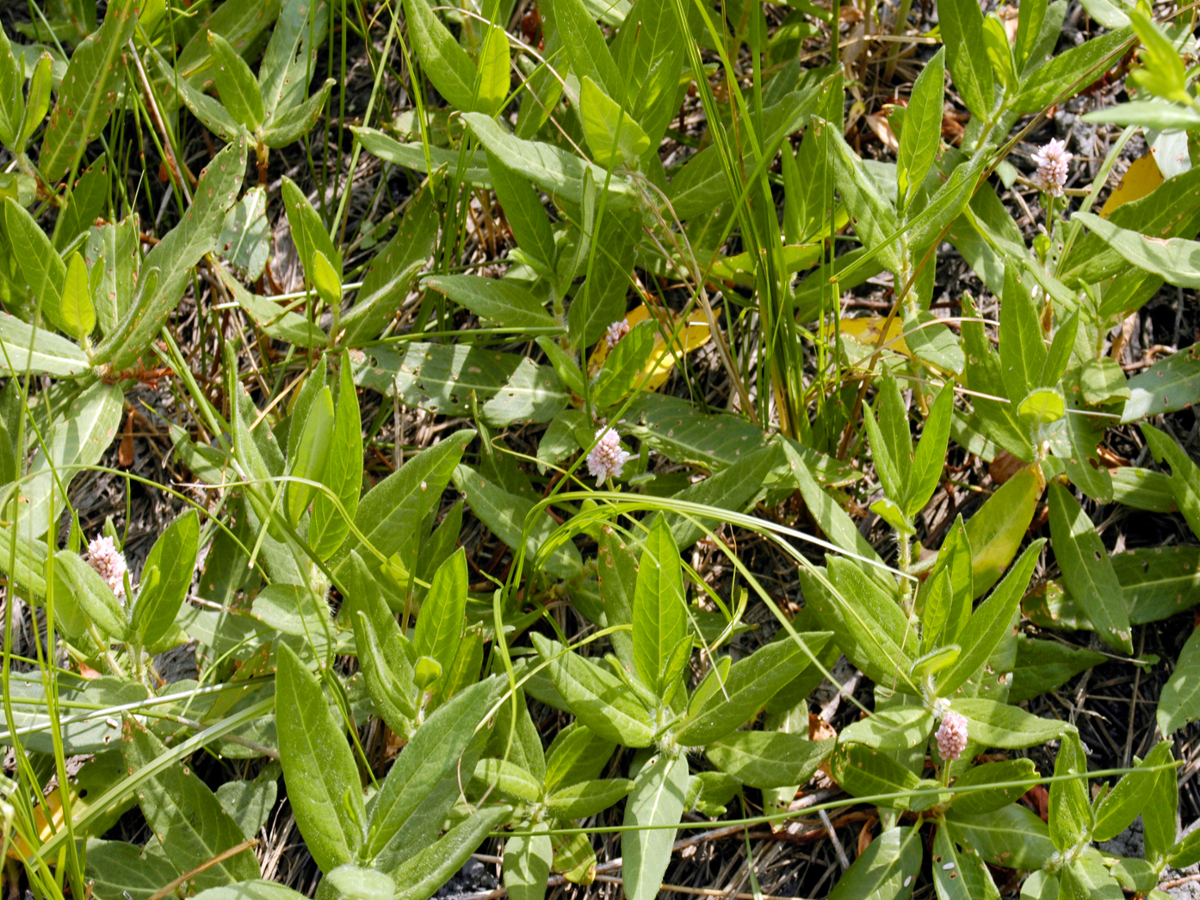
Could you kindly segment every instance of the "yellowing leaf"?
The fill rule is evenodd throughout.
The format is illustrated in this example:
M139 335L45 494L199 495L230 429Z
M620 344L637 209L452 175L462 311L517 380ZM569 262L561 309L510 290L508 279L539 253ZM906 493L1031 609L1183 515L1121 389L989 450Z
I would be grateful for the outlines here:
M1101 210L1100 214L1102 218L1108 218L1113 210L1125 204L1139 199L1151 193L1165 181L1152 151L1134 161L1111 194Z
M876 345L887 317L872 316L856 318L842 318L839 325L841 334L847 335L872 350ZM888 327L888 331L883 343L883 349L890 350L908 356L912 356L903 336L903 322L896 316Z
M714 262L708 272L708 277L716 279L727 280L743 286L753 286L755 282L755 262L749 251L730 257L723 257ZM821 259L823 248L819 243L788 245L782 248L784 261L790 275L808 269L817 264Z
M694 312L688 316L686 321L676 314L666 310L657 309L653 315L661 321L663 316L669 317L669 321L663 323L675 337L669 350L660 328L654 338L654 347L640 377L634 383L640 385L641 390L654 391L666 382L678 360L678 353L687 354L707 343L711 338L710 328L701 313ZM607 340L601 340L594 349L588 361L588 374L591 378L599 371L610 350ZM630 328L650 318L653 313L643 304L628 312L624 319Z

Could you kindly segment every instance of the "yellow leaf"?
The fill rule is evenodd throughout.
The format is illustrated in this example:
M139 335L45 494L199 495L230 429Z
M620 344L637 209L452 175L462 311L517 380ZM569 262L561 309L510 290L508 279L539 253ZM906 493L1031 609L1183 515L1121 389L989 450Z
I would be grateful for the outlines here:
M662 334L662 327L655 335L653 349L640 378L634 383L641 384L642 390L655 390L666 382L678 361L677 353L687 354L707 343L711 338L710 328L700 312L692 312L684 322L681 316L669 311L657 310L655 317L668 316L670 320L666 325L674 336L669 350ZM588 362L588 377L593 377L600 369L610 349L606 340L601 339L594 348ZM643 304L629 311L624 318L630 329L651 317L651 311ZM715 314L720 316L720 309Z
M1152 152L1149 152L1134 161L1111 194L1100 212L1101 218L1108 218L1112 211L1125 204L1139 199L1151 193L1163 183L1164 179Z
M857 318L841 318L839 326L841 334L847 335L872 350L876 345L887 317L872 316ZM882 348L911 357L911 353L903 338L903 324L899 316L893 318Z

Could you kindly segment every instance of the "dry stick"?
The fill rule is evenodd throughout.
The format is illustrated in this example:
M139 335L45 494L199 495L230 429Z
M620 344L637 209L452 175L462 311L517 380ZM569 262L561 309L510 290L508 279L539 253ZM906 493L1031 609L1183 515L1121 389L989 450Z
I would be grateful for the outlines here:
M226 850L192 870L180 876L149 897L148 900L161 900L173 893L175 889L209 868L247 849L254 847L259 843L257 838L252 838Z
M132 39L128 43L146 98L148 106L156 127L162 136L164 148L168 162L188 204L192 204L192 198L188 183L188 177L185 177L177 159L151 87ZM187 176L192 175L188 171Z

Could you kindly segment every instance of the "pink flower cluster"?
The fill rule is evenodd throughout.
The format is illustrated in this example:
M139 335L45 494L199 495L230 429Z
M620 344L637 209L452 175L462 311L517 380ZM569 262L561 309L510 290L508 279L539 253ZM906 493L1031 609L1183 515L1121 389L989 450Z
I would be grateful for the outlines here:
M1038 167L1035 178L1039 189L1056 197L1062 197L1068 174L1068 165L1073 158L1073 154L1066 150L1066 140L1051 139L1047 144L1031 157Z
M632 454L621 449L619 434L611 428L602 428L597 431L598 442L587 456L588 473L602 482L621 475L625 463L632 458Z
M118 599L123 601L125 597L124 576L127 570L127 565L123 554L116 549L113 539L107 536L97 536L88 544L86 559L90 566L99 573Z
M615 345L619 341L630 332L631 328L626 317L609 325L606 330L604 339L608 350L612 350Z
M951 711L946 713L936 733L936 738L939 756L946 762L952 762L960 758L966 747L968 740L968 722L961 714Z

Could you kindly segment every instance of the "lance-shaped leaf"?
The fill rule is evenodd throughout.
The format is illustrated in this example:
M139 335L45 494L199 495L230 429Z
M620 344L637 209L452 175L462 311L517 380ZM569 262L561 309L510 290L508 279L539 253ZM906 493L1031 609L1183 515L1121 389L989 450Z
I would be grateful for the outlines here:
M79 637L85 634L89 626L94 626L100 635L114 642L125 639L127 628L126 615L113 590L90 565L75 553L66 548L57 552L54 558L55 610L61 629L70 637ZM47 559L47 577L49 567Z
M460 549L444 562L435 573L429 591L421 608L414 636L414 648L417 655L435 660L443 673L449 673L457 654L463 630L468 587L468 581L465 549Z
M138 788L138 802L152 831L159 839L162 849L180 874L193 872L244 841L241 829L199 777L183 765L171 764L148 779ZM245 849L196 873L192 881L198 889L222 886L260 877L258 862L251 850ZM131 717L126 717L123 725L122 748L126 764L132 770L142 769L168 751L159 740Z
M199 547L200 528L198 515L195 510L190 510L174 521L162 534L154 544L143 568L142 583L133 612L132 625L140 643L147 647L152 647L171 630L192 581ZM151 581L150 572L157 572L157 576Z
M540 657L548 664L548 673L555 686L579 721L600 737L631 747L648 747L655 736L648 712L632 695L623 682L608 671L568 650L559 643L534 633L531 637Z
M215 61L214 76L222 103L235 120L251 132L255 132L263 125L264 117L263 100L259 86L247 64L238 52L221 36L210 31L208 37Z
M799 642L786 635L733 664L723 682L719 682L703 704L689 711L688 718L676 732L677 742L688 747L706 745L734 731L751 718L774 694L798 675L824 646L831 636L830 632L811 632L798 634Z
M1013 804L980 816L966 815L952 809L946 816L945 823L956 843L973 848L986 863L1013 869L1039 869L1045 867L1057 851L1050 838L1047 824L1026 806Z
M533 835L515 835L505 840L503 860L503 876L505 888L511 900L544 900L553 858L553 846L547 823L539 821L532 825Z
M661 751L645 761L636 777L634 790L627 800L623 826L630 830L622 832L623 877L626 896L631 900L651 900L658 896L663 877L669 864L676 831L668 827L679 823L683 814L688 783L688 765L686 756L673 757ZM646 826L659 826L649 830L633 830Z
M438 709L418 728L393 767L371 806L369 838L365 851L367 858L376 858L392 843L444 779L456 770L463 754L487 712L487 704L495 682L479 683L459 693ZM471 776L469 771L461 774L464 783Z
M336 80L328 77L318 92L299 105L288 109L274 116L263 126L261 132L263 143L272 148L282 148L301 139L312 130L327 102Z
M1092 839L1098 841L1108 841L1125 830L1142 812L1153 793L1152 789L1159 772L1152 771L1159 766L1172 766L1173 760L1170 740L1165 740L1158 743L1136 768L1122 777L1095 807L1095 824L1091 834Z
M633 654L638 674L645 685L662 698L679 673L668 669L677 648L687 637L686 611L679 553L664 517L656 518L644 542L633 601Z
M877 710L874 714L853 723L842 730L838 738L845 742L860 743L875 749L886 750L913 749L928 739L933 723L932 713L920 707L901 707L895 709Z
M993 700L982 698L960 698L952 702L952 709L967 719L969 737L985 746L1009 749L1019 749L1039 745L1055 739L1065 733L1073 733L1073 726L1058 720L1040 718L1017 707Z
M503 28L493 26L489 30L481 48L478 69L478 86L474 108L488 115L495 116L501 111L509 91L510 79L510 55L508 38Z
M109 4L102 27L83 40L72 54L44 137L38 162L42 173L50 182L62 178L106 125L116 102L121 80L119 69L123 64L123 53L136 25L140 5L138 0L121 0Z
M987 55L984 51L984 17L978 5L971 6L971 0L939 0L938 9L947 55L947 60L954 84L968 110L977 118L986 120L994 106L994 83L992 70Z
M1171 468L1170 489L1178 510L1184 517L1195 535L1200 536L1200 469L1174 439L1163 432L1148 425L1142 425L1141 430L1156 460L1169 464Z
M499 280L470 275L441 275L424 278L421 284L440 292L482 318L489 319L502 326L520 329L533 329L539 332L552 333L561 331L561 324L556 323L538 299L527 289L512 281Z
M939 148L942 123L944 95L945 61L943 48L923 67L914 84L906 111L897 160L897 181L899 197L905 207L923 183Z
M1002 485L966 523L966 534L972 554L973 590L976 597L986 593L995 583L1016 554L1028 529L1043 487L1043 481L1039 470L1034 466L1022 470Z
M340 272L342 264L341 254L336 249L318 214L301 190L285 176L282 182L282 195L289 224L297 250L310 282L315 284L314 261L318 253L324 256L328 265L336 272Z
M433 895L454 873L458 871L492 831L502 826L512 814L513 808L506 806L484 808L475 812L440 838L394 869L389 873L399 887L392 900L425 900Z
M95 311L92 303L87 268L82 256L76 251L68 263L60 305L60 311L65 328L72 336L81 341L90 336L95 327L96 320Z
M1200 630L1194 630L1180 653L1174 670L1162 690L1156 715L1160 729L1165 736L1170 736L1183 725L1200 717Z
M289 799L299 828L309 851L324 872L353 861L364 842L363 831L366 820L360 776L343 730L333 719L320 684L290 648L285 644L280 646L276 679L276 714L281 760Z
M1028 785L1019 783L1038 779L1036 765L1029 758L987 763L972 767L956 779L953 786L956 791L952 806L957 812L968 815L983 815L1013 804L1028 790ZM1004 786L1008 782L1018 782L1017 786Z
M717 768L734 776L747 786L765 789L806 783L833 748L833 741L810 741L806 735L781 732L736 731L706 746L706 756Z
M217 239L226 212L235 202L245 174L246 143L240 139L224 147L202 172L194 197L194 201L181 222L150 251L143 262L140 293L137 301L122 319L119 325L96 349L95 358L115 371L129 367L143 354L179 301L186 286L190 284L196 263L204 255L217 249ZM158 270L157 280L152 279L147 275L153 268Z
M476 70L468 55L437 17L426 0L404 0L404 8L410 36L423 73L452 106L460 110L475 109L475 92Z
M16 261L22 274L39 302L42 315L56 328L67 330L60 311L60 304L66 278L66 266L49 239L26 210L12 198L6 198L5 205L6 235L11 243Z
M957 660L940 674L937 683L938 696L949 697L972 677L979 668L984 665L1011 626L1045 541L1039 540L1028 547L997 588L972 614L958 640L963 650Z
M30 373L51 375L59 377L73 377L90 372L91 366L86 356L76 344L48 330L36 329L12 315L0 312L0 372L6 375Z
M408 738L412 730L412 721L416 714L414 674L410 657L416 657L408 640L400 631L393 616L379 592L376 582L356 552L351 552L349 565L342 570L349 595L346 599L351 612L359 661L369 693L384 720L397 735Z
M350 523L356 514L361 494L363 463L362 425L360 409L348 354L344 353L342 358L338 401L330 444L330 456L325 465L321 481L340 503L340 511L326 492L315 493L310 517L308 538L311 548L323 559L330 557L342 544L350 529Z
M829 896L829 900L862 900L866 898L905 900L912 896L912 886L920 870L924 856L919 829L906 827L892 827L878 836L844 873Z
M998 900L1000 895L985 864L973 851L959 854L947 828L939 827L934 835L932 872L938 900Z
M613 805L626 796L634 789L635 783L627 779L603 779L580 782L561 788L546 798L547 809L554 815L567 819L579 819L596 815Z
M1097 631L1109 645L1130 655L1133 651L1128 613L1121 588L1108 554L1090 519L1067 489L1058 483L1051 483L1049 490L1050 522L1053 547L1066 584L1084 608Z
M589 77L585 75L582 80L580 94L580 113L588 145L597 164L605 168L614 168L620 165L633 166L640 157L650 149L650 139L634 119L630 116Z
M317 489L315 485L321 482L331 449L331 436L334 425L334 411L331 390L326 386L321 389L309 408L290 462L290 476L296 479L287 483L285 508L289 520L294 527L299 523Z

